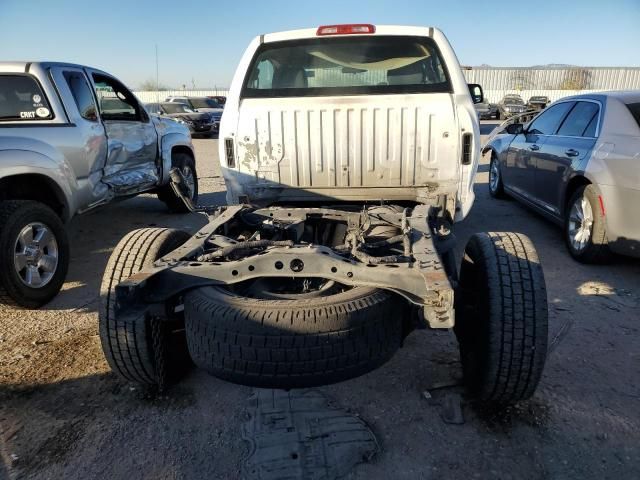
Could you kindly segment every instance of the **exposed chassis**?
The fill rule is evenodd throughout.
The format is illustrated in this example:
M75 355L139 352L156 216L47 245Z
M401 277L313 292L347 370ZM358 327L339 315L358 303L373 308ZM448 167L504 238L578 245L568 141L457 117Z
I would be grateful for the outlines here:
M153 267L144 269L116 286L116 315L126 315L130 312L146 309L150 314L161 318L170 316L181 309L181 294L188 290L209 285L232 285L243 281L263 277L298 278L325 278L345 285L375 287L395 292L413 304L423 308L424 318L431 328L452 328L454 323L453 300L453 287L441 258L452 253L453 239L446 229L439 229L433 213L433 207L422 205L396 213L392 211L370 215L367 210L349 211L330 208L293 208L277 207L258 209L245 205L235 205L216 209L208 213L209 223L189 239L185 244L156 261ZM362 225L393 225L402 231L403 256L400 261L378 263L378 259L354 255L327 246L295 241L297 227L309 219L346 222L349 227L356 229ZM241 247L242 243L226 236L227 225L240 215L248 214L268 224L275 223L291 231L294 238L287 246L269 246L256 253L236 259L215 258L216 249Z

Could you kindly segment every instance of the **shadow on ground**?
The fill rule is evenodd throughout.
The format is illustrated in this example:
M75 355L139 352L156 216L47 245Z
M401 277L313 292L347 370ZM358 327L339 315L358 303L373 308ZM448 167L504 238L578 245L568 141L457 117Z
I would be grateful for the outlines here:
M152 195L145 195L107 206L98 211L74 218L68 228L71 241L71 259L70 268L64 288L54 300L44 307L44 310L59 310L76 309L95 310L102 276L109 257L116 244L133 229L151 227L167 227L181 229L193 233L206 224L206 216L199 214L170 214L162 202ZM225 192L201 194L199 202L205 205L218 205L225 204Z
M438 392L437 386L454 384L461 380L456 341L450 331L414 331L391 361L374 372L352 380L320 389L338 405L360 416L371 426L381 444L381 453L372 463L359 466L349 475L349 479L426 478L640 478L640 434L638 370L640 359L640 328L638 324L640 261L624 259L608 267L576 264L566 252L559 229L513 201L490 199L487 189L487 172L482 167L476 187L477 201L468 219L456 226L460 252L470 235L478 231L514 231L527 234L535 243L545 272L550 310L550 339L555 348L547 363L540 387L533 399L501 415L480 413L465 404L463 425L444 424L439 409L424 399L423 391ZM147 399L108 372L95 330L95 307L89 303L82 329L73 330L42 345L22 344L10 360L20 367L28 354L41 380L23 381L5 382L0 389L1 456L21 478L238 478L245 451L238 428L245 420L243 406L252 390L216 380L197 369L162 398ZM107 207L100 216L80 218L72 224L74 257L68 288L50 308L78 308L79 300L96 298L99 282L111 248L129 229L147 226L172 226L193 231L204 221L198 215L170 216L154 197L145 196Z

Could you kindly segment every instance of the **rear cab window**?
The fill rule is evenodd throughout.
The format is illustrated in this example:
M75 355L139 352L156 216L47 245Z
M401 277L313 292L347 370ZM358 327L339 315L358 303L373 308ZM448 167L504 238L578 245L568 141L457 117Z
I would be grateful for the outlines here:
M0 122L17 121L31 121L52 120L54 116L47 99L35 78L26 74L0 74Z
M83 73L74 71L64 71L63 74L71 92L81 117L90 121L97 121L98 119L97 110L92 91Z
M431 38L407 36L351 36L345 37L304 39L263 44L258 50L246 75L241 96L247 98L289 97L418 93L450 93L452 89L448 72L436 44Z

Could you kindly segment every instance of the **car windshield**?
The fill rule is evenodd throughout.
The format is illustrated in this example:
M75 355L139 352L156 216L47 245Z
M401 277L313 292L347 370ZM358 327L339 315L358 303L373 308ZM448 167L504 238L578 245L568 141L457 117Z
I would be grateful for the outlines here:
M192 113L193 111L187 105L180 103L174 102L169 103L165 103L161 105L166 114L187 113Z
M318 38L264 44L257 52L246 77L243 92L243 97L270 97L408 93L451 92L451 87L445 65L433 40L425 37L385 36L356 36L358 37Z
M503 98L503 103L508 104L524 104L523 99L518 96L507 96Z
M48 120L52 118L52 114L46 98L35 79L27 75L0 75L0 121Z
M194 108L222 108L215 100L207 98L191 98L189 99Z

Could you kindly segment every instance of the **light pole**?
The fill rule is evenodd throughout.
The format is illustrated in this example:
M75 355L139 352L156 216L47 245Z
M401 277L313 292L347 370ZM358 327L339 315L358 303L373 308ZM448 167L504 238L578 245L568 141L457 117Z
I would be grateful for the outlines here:
M158 47L156 42L155 47L155 52L156 72L156 91L157 103L161 102L160 101L159 86L159 69L158 64L159 66L158 59Z

